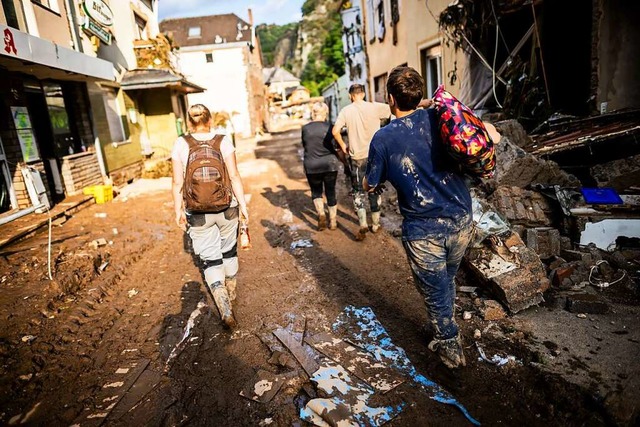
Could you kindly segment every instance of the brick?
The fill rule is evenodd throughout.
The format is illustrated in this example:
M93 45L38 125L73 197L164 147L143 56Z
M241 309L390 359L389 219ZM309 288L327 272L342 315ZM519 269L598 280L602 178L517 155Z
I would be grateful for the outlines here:
M543 293L549 288L549 280L544 266L536 253L524 245L516 233L512 233L510 237L504 240L504 246L498 249L487 246L479 248L471 248L465 258L465 264L478 278L481 284L489 289L495 298L499 301L512 313L516 313L533 305L537 305L543 301ZM498 253L499 249L504 253Z
M580 261L584 263L590 265L593 261L593 256L589 253L573 250L566 250L561 250L560 256L568 261Z
M560 255L560 235L558 230L550 228L535 228L527 230L527 246L533 250L539 255L541 259L548 259L554 256Z
M585 294L572 295L567 297L567 310L573 313L600 314L604 314L608 312L609 308L606 302L603 301L595 295L583 293Z
M551 273L552 281L553 285L557 287L561 288L565 287L564 283L565 279L569 279L575 270L575 266L569 266L567 267L561 267L557 268Z

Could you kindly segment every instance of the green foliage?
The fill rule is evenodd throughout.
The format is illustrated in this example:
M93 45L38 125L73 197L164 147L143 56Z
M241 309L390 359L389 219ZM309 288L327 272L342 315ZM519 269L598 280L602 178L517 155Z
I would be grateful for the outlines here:
M260 41L264 66L270 67L274 65L274 58L278 44L282 39L289 38L295 40L298 28L298 23L290 23L285 25L265 24L261 24L256 27L256 33Z
M319 48L314 49L308 57L308 61L301 75L302 84L310 90L311 96L319 96L324 88L333 82L344 73L345 59L344 61L343 47L341 34L342 24L339 14L332 14L333 16L328 23L330 29Z
M317 6L319 2L318 0L305 0L301 8L302 14L305 16L310 14L314 11Z

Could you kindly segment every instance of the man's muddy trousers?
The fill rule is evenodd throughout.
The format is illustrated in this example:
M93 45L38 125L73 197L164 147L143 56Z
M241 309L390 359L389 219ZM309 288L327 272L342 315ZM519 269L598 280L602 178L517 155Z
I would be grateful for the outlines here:
M427 311L434 328L435 339L442 340L453 338L458 335L458 328L454 316L454 308L456 291L454 279L471 237L472 229L470 225L458 233L444 234L437 234L425 239L405 241L403 243L413 274L415 284L425 300Z

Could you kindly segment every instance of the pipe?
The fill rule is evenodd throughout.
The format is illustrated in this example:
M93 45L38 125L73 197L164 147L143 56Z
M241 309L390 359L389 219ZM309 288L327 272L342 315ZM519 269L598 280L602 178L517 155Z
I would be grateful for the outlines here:
M76 20L77 18L76 14L75 5L72 0L65 0L65 7L67 11L67 17L74 46L74 50L83 53L83 48L80 42L81 37L78 31Z
M21 217L29 214L32 213L37 210L45 207L45 205L41 204L40 205L31 207L23 210L21 210L13 214L0 218L0 225L3 225L17 219Z

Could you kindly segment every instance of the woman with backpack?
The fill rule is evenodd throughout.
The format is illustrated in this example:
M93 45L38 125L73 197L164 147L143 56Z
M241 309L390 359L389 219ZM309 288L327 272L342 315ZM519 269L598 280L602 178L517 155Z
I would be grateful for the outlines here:
M177 138L172 153L173 177L172 191L177 225L188 233L195 254L199 256L206 284L210 290L224 323L229 327L233 327L237 324L232 311L231 302L236 298L236 275L238 271L237 242L239 217L248 222L248 214L241 177L238 171L234 145L229 136L217 134L213 131L212 115L207 107L201 104L195 104L188 109L188 117L189 133Z
M311 191L313 202L318 215L318 231L325 230L327 226L323 195L326 196L329 215L329 229L333 230L337 228L337 212L336 183L339 166L339 160L336 153L335 145L331 131L331 125L327 122L328 108L324 102L317 102L312 106L311 117L312 121L302 127L302 144L304 148L304 169Z

